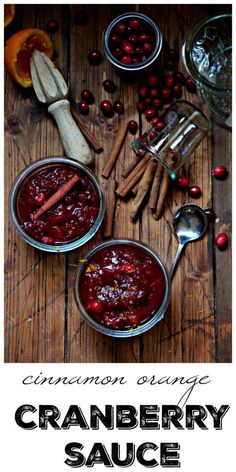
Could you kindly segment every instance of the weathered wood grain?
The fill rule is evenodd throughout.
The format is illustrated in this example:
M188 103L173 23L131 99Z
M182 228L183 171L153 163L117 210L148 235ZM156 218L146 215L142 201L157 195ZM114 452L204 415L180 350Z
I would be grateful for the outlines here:
M208 233L202 240L188 245L182 257L173 281L170 305L163 320L151 330L143 335L129 340L112 339L97 332L87 325L79 313L74 300L74 280L78 264L90 248L104 239L103 229L83 248L65 255L52 255L41 253L26 245L16 233L8 217L7 197L5 213L5 362L231 362L231 243L227 251L220 252L212 245L215 234L223 230L230 231L231 219L231 132L213 123L211 135L202 143L180 172L189 177L191 184L199 184L203 190L202 197L198 201L191 199L183 192L174 189L170 192L162 219L156 222L152 217L146 201L143 211L135 222L130 221L130 199L123 200L114 195L114 212L113 237L138 239L152 246L161 256L170 269L177 246L172 227L172 216L181 205L190 201L198 204L204 208L213 206L219 219L216 225L210 225ZM17 5L18 14L16 21L17 29L27 26L44 28L49 18L56 18L59 23L59 31L51 36L55 50L55 61L68 82L73 103L79 103L81 90L88 87L95 95L95 103L91 105L89 114L83 118L92 132L103 145L103 152L95 155L94 171L102 183L108 200L110 181L101 177L104 165L112 149L121 120L127 119L127 115L105 118L98 107L102 99L122 100L132 119L140 121L136 109L138 84L117 73L105 58L100 66L91 66L87 59L88 52L94 48L102 49L102 32L111 19L125 11L138 10L149 15L158 23L165 39L179 50L187 27L207 15L217 13L223 6L209 5L160 5L156 4L124 5L42 5ZM16 176L27 164L47 155L64 155L56 126L44 107L39 104L32 90L22 90L6 75L5 86L5 194L7 195ZM128 134L110 178L113 182L113 187L123 181L122 172L134 158L131 148L132 135ZM225 164L229 171L228 179L222 182L212 179L211 170L216 164ZM117 91L112 95L105 92L101 82L109 77L117 84ZM88 14L87 25L77 25L75 20L78 10L85 10ZM183 96L205 111L205 107L196 96L185 91ZM143 118L140 124L140 131L148 125Z

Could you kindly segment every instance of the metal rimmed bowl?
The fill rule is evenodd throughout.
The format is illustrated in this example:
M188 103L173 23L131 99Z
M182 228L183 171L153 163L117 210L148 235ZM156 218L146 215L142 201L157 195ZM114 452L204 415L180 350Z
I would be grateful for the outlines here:
M148 245L132 239L115 239L99 244L90 250L78 267L75 280L75 286L74 290L76 303L81 314L88 323L88 324L101 333L112 337L121 338L129 338L144 333L154 326L163 318L169 304L171 289L171 283L168 271L160 256ZM95 254L106 248L114 246L117 247L118 245L133 246L144 251L154 260L161 270L164 278L164 295L161 304L148 320L138 327L120 330L109 328L99 323L88 313L83 304L80 289L80 282L84 272L93 258Z
M140 71L149 67L158 57L162 47L162 34L159 28L153 20L147 16L143 14L135 12L130 12L128 13L122 14L117 17L110 22L104 32L103 36L104 52L108 60L116 67L121 70L131 72ZM148 27L152 30L155 37L155 45L153 50L149 57L145 61L134 64L125 64L118 60L112 53L109 42L111 33L114 29L117 24L122 21L126 21L133 18L142 20Z
M105 211L105 199L102 187L97 178L89 168L76 160L64 157L50 157L41 159L27 166L17 177L11 189L10 196L10 212L11 218L16 228L22 239L32 246L43 251L54 253L66 252L78 248L86 243L95 235L102 223ZM67 242L57 243L55 245L45 244L31 237L23 228L18 216L17 206L18 196L21 188L26 179L38 171L48 168L50 166L58 165L67 165L75 168L83 174L88 177L94 188L97 193L99 204L98 214L93 224L87 233L81 237Z

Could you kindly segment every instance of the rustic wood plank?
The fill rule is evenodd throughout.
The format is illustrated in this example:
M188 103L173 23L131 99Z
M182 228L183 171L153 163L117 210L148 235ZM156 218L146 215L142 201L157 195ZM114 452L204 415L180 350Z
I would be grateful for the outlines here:
M78 313L73 294L75 272L79 262L89 249L104 238L103 229L85 247L66 255L51 255L43 254L26 245L14 231L8 219L8 208L5 215L6 255L5 362L231 362L231 247L223 252L216 250L212 244L215 234L223 230L231 231L231 132L213 123L212 135L206 139L186 164L181 172L189 177L192 184L201 185L204 194L198 201L190 199L186 194L175 189L170 193L163 218L157 222L153 219L146 205L137 221L130 222L130 202L114 197L115 210L114 214L113 237L126 237L138 239L151 245L170 268L177 246L171 225L173 213L183 204L191 200L204 208L213 205L219 219L218 224L210 226L208 234L200 241L188 245L178 267L173 281L171 303L163 321L143 336L128 340L111 339L98 333L88 326ZM209 5L87 5L17 5L18 13L15 24L18 29L30 25L44 28L49 18L56 18L59 23L59 31L51 36L54 44L56 62L70 86L71 95L75 103L80 102L80 93L83 88L88 88L95 94L95 104L91 106L89 115L83 118L99 141L104 144L104 152L95 156L94 170L101 181L108 200L110 181L101 177L102 170L112 148L120 122L125 116L106 119L98 109L101 99L120 99L130 107L132 118L136 120L137 82L129 81L114 70L105 58L100 66L94 67L88 63L87 54L93 47L102 50L102 32L108 22L120 13L137 9L149 15L158 23L165 39L180 51L180 46L187 27L201 18L221 10L223 6ZM56 126L30 90L23 91L6 76L5 87L5 190L7 195L14 178L28 163L47 155L62 155L63 151ZM132 160L131 142L133 138L128 135L111 176L112 182L122 183L122 171ZM229 171L228 180L220 182L211 179L211 168L218 164L225 164ZM112 97L103 90L102 83L105 78L112 78L118 87ZM75 16L80 9L88 12L88 23L83 26L76 25ZM206 110L198 97L185 91L184 97ZM146 121L142 119L142 128L145 129Z
M8 208L6 208L6 239L8 243L6 249L6 292L5 327L6 331L5 352L5 360L9 362L64 362L64 323L65 301L65 264L63 255L57 256L41 253L25 244L16 233L8 219ZM45 108L38 104L32 89L25 91L19 87L6 76L6 102L5 106L7 130L5 134L6 158L5 162L6 188L7 194L18 173L28 164L42 157L49 155L62 155L63 151L57 129L51 118L47 116ZM31 5L21 9L22 25L45 27L46 22L59 11L54 8L42 8ZM52 39L57 50L62 52L62 40L59 36ZM15 122L11 120L11 117L15 117Z

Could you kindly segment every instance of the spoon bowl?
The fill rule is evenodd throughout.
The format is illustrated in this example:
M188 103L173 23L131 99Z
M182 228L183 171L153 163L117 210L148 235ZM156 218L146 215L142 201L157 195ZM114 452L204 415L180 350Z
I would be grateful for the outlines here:
M173 227L179 243L175 258L172 265L170 272L170 277L172 278L175 271L178 260L184 246L189 242L197 240L201 238L206 231L208 223L207 216L203 210L199 206L192 204L188 204L181 206L174 215L173 220Z

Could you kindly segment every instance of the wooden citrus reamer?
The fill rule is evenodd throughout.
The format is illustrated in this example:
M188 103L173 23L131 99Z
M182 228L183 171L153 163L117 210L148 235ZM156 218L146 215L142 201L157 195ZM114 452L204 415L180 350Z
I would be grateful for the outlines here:
M64 79L59 71L48 57L43 53L35 49L30 60L31 75L34 89L38 99L40 101L49 105L48 109L49 113L53 115L58 127L65 152L67 156L78 160L86 165L92 163L93 158L88 145L83 135L73 119L70 110L70 104L67 99L68 95L68 88Z

